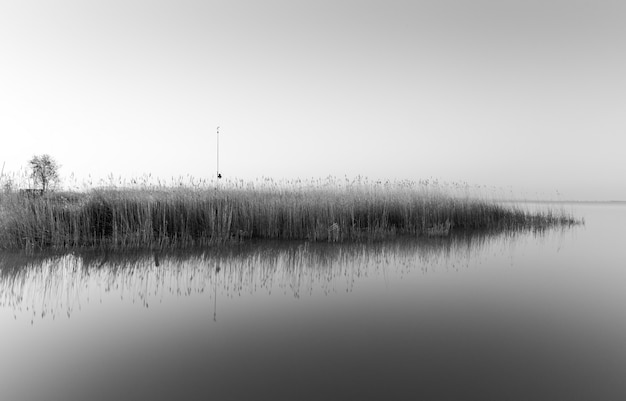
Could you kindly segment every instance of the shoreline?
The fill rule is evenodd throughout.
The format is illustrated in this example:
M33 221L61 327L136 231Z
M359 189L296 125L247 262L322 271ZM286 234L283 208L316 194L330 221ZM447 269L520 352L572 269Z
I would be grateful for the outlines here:
M371 240L397 236L446 236L458 231L486 230L507 231L576 225L583 222L562 211L550 210L530 212L514 205L502 206L503 201L473 198L444 191L404 185L384 186L361 186L352 187L235 188L201 189L187 187L128 189L98 189L85 192L52 192L36 196L17 193L0 194L0 249L145 248L182 248L247 241L251 239L306 240L313 242L337 242Z

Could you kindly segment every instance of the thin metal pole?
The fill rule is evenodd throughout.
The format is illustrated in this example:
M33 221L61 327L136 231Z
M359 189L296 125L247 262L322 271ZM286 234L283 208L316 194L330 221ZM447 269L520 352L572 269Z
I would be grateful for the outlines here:
M218 180L220 178L219 169L219 125L217 128L217 169L216 174L217 172L217 176Z

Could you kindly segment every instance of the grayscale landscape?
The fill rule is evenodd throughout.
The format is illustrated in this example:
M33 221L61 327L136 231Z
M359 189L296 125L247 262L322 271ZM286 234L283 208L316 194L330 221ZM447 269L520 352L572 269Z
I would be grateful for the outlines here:
M0 401L129 400L626 400L626 252L623 230L626 225L625 129L626 85L626 4L608 1L268 1L126 1L88 2L0 2Z

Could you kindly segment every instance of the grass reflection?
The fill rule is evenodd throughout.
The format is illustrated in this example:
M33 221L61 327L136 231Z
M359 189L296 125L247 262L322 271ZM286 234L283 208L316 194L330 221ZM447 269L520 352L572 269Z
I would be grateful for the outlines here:
M386 278L386 274L392 271L402 276L418 269L426 272L430 269L441 267L457 269L490 243L512 241L523 232L481 232L467 233L445 237L402 238L389 241L338 244L286 241L270 241L252 242L230 246L180 250L147 250L132 252L88 251L61 254L39 253L34 254L6 253L0 256L0 306L12 310L15 317L26 315L32 320L50 318L54 319L60 315L70 316L86 304L103 301L112 295L118 296L120 300L142 305L147 308L154 302L163 302L165 298L203 295L213 299L215 318L216 296L235 297L262 291L271 294L277 291L297 298L320 292L327 295L336 292L351 291L359 280L372 276Z

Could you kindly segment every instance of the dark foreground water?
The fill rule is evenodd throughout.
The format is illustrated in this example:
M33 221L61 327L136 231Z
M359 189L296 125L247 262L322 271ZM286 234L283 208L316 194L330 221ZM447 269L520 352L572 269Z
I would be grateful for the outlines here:
M626 400L626 204L584 204L563 206L586 220L586 225L565 230L500 236L480 235L348 245L292 243L259 243L220 251L208 249L183 253L103 254L98 252L57 255L0 254L0 400L171 400L176 399L255 400L350 399L515 400Z

